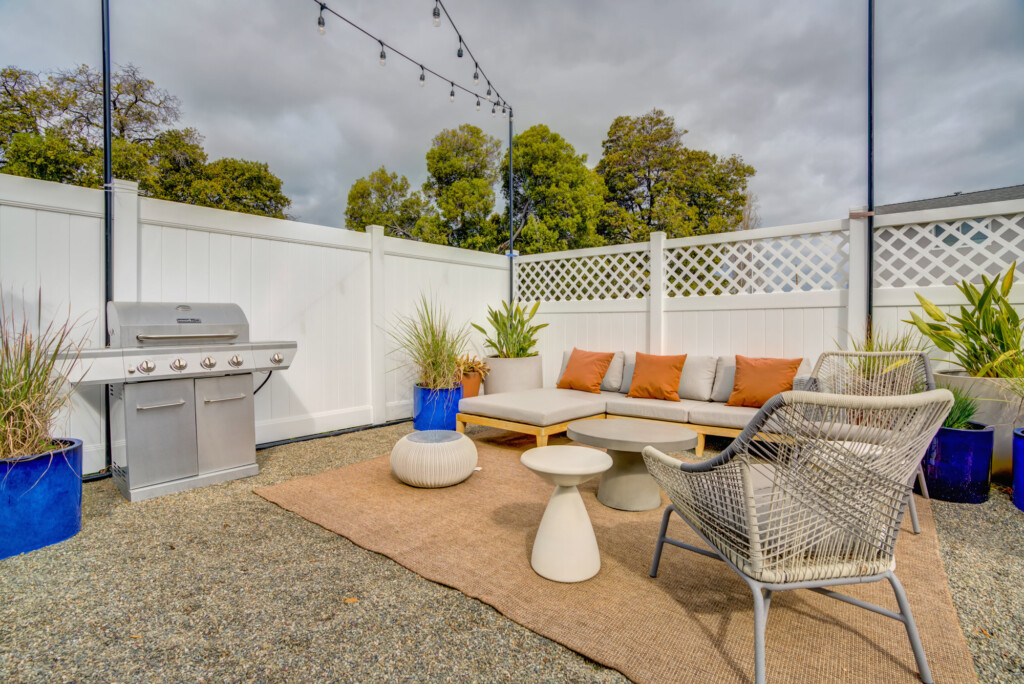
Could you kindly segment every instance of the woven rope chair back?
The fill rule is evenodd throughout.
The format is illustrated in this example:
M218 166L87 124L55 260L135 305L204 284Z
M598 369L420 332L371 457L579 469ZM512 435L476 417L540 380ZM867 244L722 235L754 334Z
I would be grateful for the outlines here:
M906 396L864 397L806 392L786 392L773 398L709 471L687 472L644 454L649 468L681 514L746 574L766 582L788 582L868 575L886 571L892 566L895 542L906 504L908 482L951 405L953 396L944 389Z
M820 357L811 375L816 381L818 390L827 393L867 396L880 396L910 394L934 389L935 385L929 361L924 352L825 352Z

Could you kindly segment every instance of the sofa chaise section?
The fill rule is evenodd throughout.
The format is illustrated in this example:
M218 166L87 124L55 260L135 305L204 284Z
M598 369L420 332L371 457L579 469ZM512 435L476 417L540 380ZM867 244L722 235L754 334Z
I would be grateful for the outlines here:
M622 396L613 392L592 393L567 389L543 388L516 392L501 393L462 399L459 404L459 412L457 416L457 431L464 432L467 423L471 423L529 434L536 436L538 446L546 446L548 437L566 431L569 422L583 419L604 417L606 404L610 396Z

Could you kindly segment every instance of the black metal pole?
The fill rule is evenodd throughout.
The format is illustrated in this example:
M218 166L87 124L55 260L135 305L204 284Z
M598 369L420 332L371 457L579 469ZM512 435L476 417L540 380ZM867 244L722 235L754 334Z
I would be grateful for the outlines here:
M113 300L113 251L112 247L113 233L113 196L111 142L112 133L111 112L111 77L109 0L101 0L102 22L103 120L103 142L104 226L105 299L103 316L105 345L110 346L110 329L106 317L107 303ZM112 439L110 417L110 385L105 385L104 392L105 464L104 475L88 478L90 480L110 476L112 461Z
M868 212L867 221L867 248L866 252L867 268L866 319L866 343L870 343L873 338L873 301L874 217L874 133L873 112L874 88L874 0L868 0L868 85L867 89L868 109L868 146L867 163Z
M515 300L514 282L514 259L515 255L514 248L514 231L513 210L514 206L513 183L513 152L514 148L513 123L513 113L511 108L509 108L509 156L508 183L509 190L508 194L509 224L509 300L510 304Z

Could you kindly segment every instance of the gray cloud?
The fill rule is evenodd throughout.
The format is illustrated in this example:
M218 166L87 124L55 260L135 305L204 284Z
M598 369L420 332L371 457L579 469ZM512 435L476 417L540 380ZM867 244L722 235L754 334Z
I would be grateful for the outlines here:
M449 8L488 75L516 108L518 131L539 122L553 127L596 163L611 119L661 106L689 131L686 144L722 154L738 153L758 169L753 184L766 226L832 218L866 201L866 8L846 0L695 3L521 0L510 4L447 0ZM419 185L425 179L424 154L440 129L471 121L505 141L508 123L474 111L472 98L461 93L449 104L448 85L430 77L426 88L417 88L418 69L391 55L384 69L377 64L378 45L331 17L324 37L316 32L317 6L309 0L177 0L173 2L113 2L113 55L116 63L132 62L183 101L184 123L203 132L210 157L233 156L267 161L293 199L292 213L303 220L340 226L350 183L383 164ZM911 0L880 4L877 22L876 201L886 203L1024 182L1024 40L1024 7L1014 0L980 0L976 2ZM0 0L0 62L38 70L99 63L99 16L95 4L61 0L37 4ZM448 27L432 28L429 1L335 1L328 4L420 61L469 86L473 62L455 57L457 40Z

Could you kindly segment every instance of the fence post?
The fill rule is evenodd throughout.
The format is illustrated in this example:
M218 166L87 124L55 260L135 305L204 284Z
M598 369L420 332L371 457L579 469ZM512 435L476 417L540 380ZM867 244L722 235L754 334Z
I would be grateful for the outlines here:
M113 298L117 301L138 301L140 289L139 276L139 207L138 184L134 182L115 179L113 183L114 198L113 203Z
M371 289L370 293L371 313L371 336L370 357L372 420L374 424L384 424L387 420L387 394L386 375L387 371L386 356L387 349L386 338L386 277L385 273L384 230L383 226L371 225L367 229L371 237Z
M855 207L850 209L851 218L847 220L850 255L849 264L849 281L848 285L846 337L840 340L841 347L847 348L851 338L858 341L862 340L866 332L868 272L867 251L867 217L852 218L867 211L867 207Z
M663 352L664 339L663 335L664 323L665 272L664 263L664 246L666 238L666 232L657 231L650 233L650 279L648 297L648 354L659 354Z

